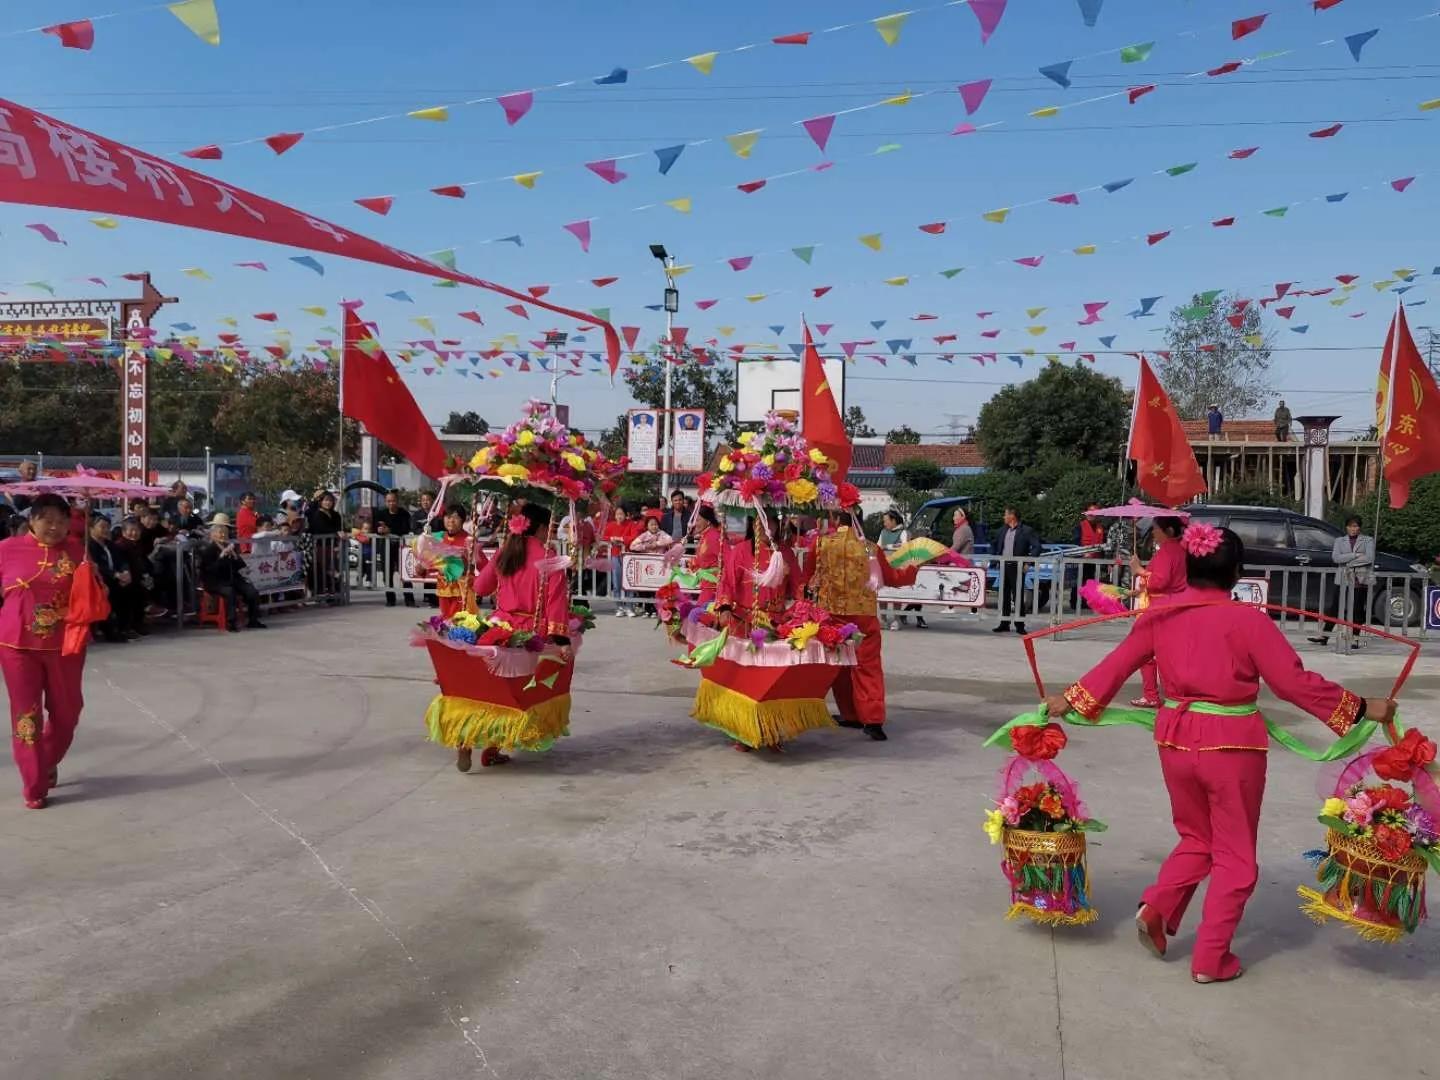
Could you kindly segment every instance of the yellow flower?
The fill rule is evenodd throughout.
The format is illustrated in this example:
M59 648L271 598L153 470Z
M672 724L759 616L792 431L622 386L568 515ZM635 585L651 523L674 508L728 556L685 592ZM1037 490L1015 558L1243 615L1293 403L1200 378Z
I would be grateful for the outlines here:
M823 451L818 448L812 447L809 451L808 455L811 462L820 466L826 466L829 460Z
M571 468L577 472L586 472L586 464L585 460L581 455L574 453L567 453L562 456L566 462Z
M1337 818L1341 818L1347 809L1347 805L1344 800L1334 797L1325 799L1322 809L1322 815Z
M793 648L798 651L803 650L818 633L821 625L815 621L808 621L790 632L788 639Z
M748 446L753 440L755 436L755 433L751 431L741 432L738 438L738 442L740 446Z
M792 501L801 504L807 504L815 501L818 496L817 486L810 480L803 478L799 478L786 483L786 490Z
M774 629L774 625L768 614L762 610L756 610L752 612L751 619L753 626L768 629Z
M721 476L716 475L711 478L710 486L711 490L720 490L723 485L723 480Z
M532 445L535 441L535 436L534 432L528 429L522 429L517 435L515 441L516 445L524 447Z
M499 466L495 471L497 476L512 484L517 478L522 480L530 478L530 470L525 465L507 463Z
M491 453L491 448L487 446L480 449L474 454L469 463L471 468L475 470L482 470L487 466Z
M1001 842L1005 826L1004 815L997 808L986 812L983 828L993 846Z
M461 628L472 630L478 630L481 625L481 621L475 614L467 612L461 612L453 616L451 621L455 625Z
M734 463L728 455L721 459L718 469L722 473L729 473L733 471L734 467Z

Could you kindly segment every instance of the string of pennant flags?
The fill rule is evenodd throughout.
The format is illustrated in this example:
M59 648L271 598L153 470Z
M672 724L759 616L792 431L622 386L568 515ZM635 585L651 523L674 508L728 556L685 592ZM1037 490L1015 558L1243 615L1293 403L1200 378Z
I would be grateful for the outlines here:
M723 142L737 157L749 160L762 135L771 129L762 127L720 136L708 137L646 151L639 151L586 161L579 165L610 185L619 184L631 175L620 167L625 162L654 156L660 173L667 176L685 150ZM789 125L801 127L824 156L838 117L889 107L902 106L927 98L940 100L949 94L948 88L919 91L906 91L832 113L791 121ZM430 193L451 198L464 198L469 188L485 184L512 183L534 191L546 168L418 189L407 193L360 197L348 201L375 213L386 216L401 194ZM1051 118L1063 111L1125 96L1131 105L1158 88L1155 84L1145 84L1063 105L1043 107L1026 113L1032 119ZM1244 67L1290 55L1308 48L1335 45L1338 39L1328 38L1308 46L1297 46L1185 74L1182 80L1227 74ZM836 165L834 161L823 160L817 164L732 185L717 186L751 195L777 180L822 173ZM973 116L996 81L1030 74L1018 73L972 80L957 86L968 116ZM1155 42L1097 51L1079 59L1117 55L1123 65L1147 60ZM665 206L686 214L692 210L693 195L636 206L627 212L642 212ZM1071 59L1060 65L1043 65L1038 71L1069 87L1068 69L1078 60ZM562 225L588 250L590 227L597 217ZM1379 27L1344 39L1358 64L1361 47L1381 31ZM948 135L971 134L1001 126L1005 120L977 126L963 120ZM899 144L886 142L866 157L901 149ZM483 241L487 243L515 242L517 238L512 235ZM1398 22L1414 22L1434 17L1427 15ZM187 150L188 156L219 156L201 155ZM1235 26L1252 20L1236 20ZM1179 36L1195 36L1195 30Z
M888 140L866 154L831 160L823 158L836 116L883 107L904 105L927 98L938 101L949 94L948 88L893 95L837 113L793 122L804 127L823 155L820 162L735 184L716 185L712 191L736 190L751 196L777 181L826 173L837 165L900 151L902 144ZM1311 48L1329 47L1343 39L1327 38L1307 46L1299 46L1189 73L1181 78L1213 77ZM1133 105L1156 88L1155 84L1145 84L1059 106L1048 106L1025 114L1032 118L1050 118L1064 110L1124 97ZM1112 194L1134 181L1130 178L984 212L985 220L1001 223L1012 209L1051 201L1065 203L1087 190L1103 190ZM969 117L976 114L999 76L961 83L956 87ZM621 160L647 156L645 151L616 158L587 162L585 167L614 185L629 176L618 168ZM923 141L994 131L1011 121L999 119L978 124L966 119L947 132L927 137ZM686 215L694 210L694 194L671 199L645 203L620 213L639 213L666 207ZM738 157L749 158L765 128L724 136L725 140ZM598 215L560 225L588 253ZM718 140L709 138L655 150L661 172L666 174L686 147L710 144ZM397 196L382 196L350 200L373 212L387 215ZM512 180L532 190L544 170L469 182L473 184ZM1345 39L1357 64L1362 50L1351 39L1369 41L1381 31L1380 26ZM523 236L511 234L479 241L480 246L505 242L524 246ZM1326 138L1338 133L1342 125L1330 125L1310 133L1314 138ZM1440 11L1396 21L1401 24L1428 21L1440 16ZM1423 113L1440 107L1440 98L1418 102L1417 109ZM800 252L814 249L810 244L790 248L805 260Z

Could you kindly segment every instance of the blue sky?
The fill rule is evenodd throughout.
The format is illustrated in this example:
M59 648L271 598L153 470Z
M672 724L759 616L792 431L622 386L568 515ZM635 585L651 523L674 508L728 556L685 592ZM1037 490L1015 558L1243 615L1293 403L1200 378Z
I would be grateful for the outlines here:
M1140 296L1162 295L1158 311L1211 287L1265 297L1277 281L1336 288L1335 274L1359 275L1346 304L1302 297L1289 321L1266 314L1277 335L1274 380L1293 410L1345 413L1340 427L1366 426L1379 349L1396 297L1369 284L1413 266L1411 325L1427 324L1440 249L1434 248L1439 113L1418 112L1417 103L1440 95L1440 25L1435 0L1351 0L1317 14L1306 0L1106 0L1095 28L1086 28L1075 0L1014 0L988 45L966 7L917 7L890 48L871 25L822 35L821 29L890 14L884 2L531 3L221 0L222 45L206 47L166 13L133 3L11 2L0 26L6 97L161 154L579 79L574 89L537 92L531 113L511 128L494 102L452 110L448 124L396 119L313 135L281 158L260 144L227 148L224 161L187 164L417 253L455 247L461 269L519 289L549 284L549 298L578 309L609 307L613 322L659 337L661 275L646 246L660 241L693 269L679 281L691 341L797 342L800 316L832 325L828 343L875 339L848 369L846 397L883 429L904 422L938 436L953 413L968 421L999 385L1034 374L1043 357L1010 364L1004 355L1076 341L1079 348L1155 349L1162 319L1126 319ZM527 339L557 322L536 310L528 323L504 311L506 299L324 256L325 278L288 263L286 249L127 220L106 232L78 213L0 206L3 281L49 280L61 294L93 295L83 278L145 268L184 301L160 321L193 323L209 342L230 314L253 345L281 325L303 346L336 319L339 298L361 297L388 344L433 336L408 320L420 315L476 350L508 331ZM501 378L415 374L407 380L431 418L471 407L496 423L549 388L545 373L457 361L450 368L502 371ZM560 384L578 427L601 428L629 403L623 388L589 373ZM49 36L4 32L103 12L125 12L98 22L93 52L64 50ZM913 101L839 116L824 159L797 121L909 93ZM967 116L956 85L996 79L967 136L947 134ZM544 170L533 191L506 180L474 185L464 201L435 197L427 188ZM646 65L760 41L763 47L718 57L708 78L684 62L646 72ZM582 164L629 153L626 181L610 186ZM1132 106L1122 96L1077 107L1073 103L1147 82L1159 88ZM1225 77L1185 77L1223 63L1286 50ZM699 139L668 172L660 176L652 150ZM723 136L764 128L748 160L731 153ZM1232 42L1230 20L1269 11L1261 31ZM1100 354L1097 366L1133 384L1134 359ZM589 254L560 226L593 217ZM388 217L369 213L351 199L396 195ZM625 85L595 87L589 79L621 65L631 72ZM1065 90L1036 69L1074 58ZM1341 38L1379 27L1356 63ZM1122 65L1120 47L1154 41L1147 61ZM1078 327L1083 302L1109 301L1098 324ZM814 30L808 47L769 46L772 36ZM882 343L908 337L918 358L911 368ZM24 225L50 223L68 243L50 245ZM1199 167L1177 177L1152 173L1193 161ZM469 308L485 315L483 330L455 314ZM1135 177L1115 194L1085 188ZM734 185L777 176L753 195ZM974 352L999 352L998 365L976 364ZM947 221L944 235L927 235L917 225ZM1031 110L1059 105L1058 117L1031 119ZM307 304L329 308L328 320L300 313ZM212 281L182 276L184 267L204 267ZM980 215L1015 206L1003 225ZM1306 134L1343 121L1334 139ZM1079 206L1042 201L1074 191ZM691 197L688 216L662 204ZM1228 151L1255 146L1253 157L1230 161ZM879 253L856 237L881 232ZM814 244L808 266L789 250ZM1039 269L1010 260L1044 253ZM233 266L260 258L268 274ZM1388 181L1418 176L1402 195ZM756 256L740 273L724 260ZM525 245L484 242L516 233ZM1294 203L1281 219L1260 212ZM279 311L277 325L250 317ZM1172 231L1152 247L1145 234Z

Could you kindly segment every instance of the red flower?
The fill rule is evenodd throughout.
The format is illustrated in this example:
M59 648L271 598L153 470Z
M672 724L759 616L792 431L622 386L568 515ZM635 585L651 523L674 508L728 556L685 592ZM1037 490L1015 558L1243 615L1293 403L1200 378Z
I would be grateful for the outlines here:
M739 490L743 498L754 499L764 494L767 489L767 482L750 477L742 481Z
M1404 830L1387 825L1381 824L1374 828L1374 844L1384 857L1391 860L1397 860L1408 854L1412 846L1411 836Z
M1039 808L1048 816L1054 820L1061 820L1065 815L1063 801L1057 793L1051 791L1043 796L1039 801Z
M838 484L838 497L841 508L846 509L851 509L859 505L861 497L858 487L847 482Z
M655 593L656 599L668 601L678 598L680 593L680 588L677 582L669 582L657 589Z
M1388 809L1402 811L1409 805L1409 797L1407 793L1397 788L1387 785L1366 789L1365 793L1373 807L1380 809Z
M710 490L713 480L713 474L709 471L700 473L696 478L696 484L699 491L702 494Z
M511 630L505 627L492 627L477 639L477 644L487 646L502 646L507 644L512 632Z
M1023 757L1035 760L1051 760L1067 745L1068 737L1058 723L1048 723L1042 727L1038 726L1025 726L1013 728L1010 733L1012 748Z
M826 624L821 626L817 636L822 645L827 648L834 649L840 645L841 639L838 627L831 624Z
M1436 744L1412 728L1404 734L1399 743L1381 752L1373 759L1372 767L1377 776L1387 780L1410 781L1416 768L1433 762L1436 758Z
M803 463L795 461L787 465L783 472L783 481L788 482L802 478L804 471Z
M1043 783L1036 783L1019 788L1014 794L1022 815L1035 808L1041 798L1047 792L1047 785Z

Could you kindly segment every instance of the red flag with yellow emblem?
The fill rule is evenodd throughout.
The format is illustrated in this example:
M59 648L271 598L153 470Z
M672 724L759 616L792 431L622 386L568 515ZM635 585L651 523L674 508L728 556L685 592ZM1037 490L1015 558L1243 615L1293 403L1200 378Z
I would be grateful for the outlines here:
M364 423L369 433L401 453L427 476L437 478L445 474L445 451L423 413L386 354L378 347L353 309L347 309L341 385L341 414Z
M816 447L839 464L832 472L832 480L837 483L845 478L852 460L852 447L842 419L834 393L827 380L823 362L815 347L807 324L804 329L805 349L802 363L801 412L801 433L811 447Z
M1383 446L1383 474L1389 485L1391 509L1401 509L1409 499L1411 481L1440 470L1440 390L1419 352L1409 330L1402 305L1397 303L1397 311L1390 327L1381 361L1377 390L1377 430Z
M1170 506L1176 506L1207 490L1207 485L1176 411L1145 358L1141 355L1139 377L1132 420L1128 456L1137 463L1137 485L1155 501Z

